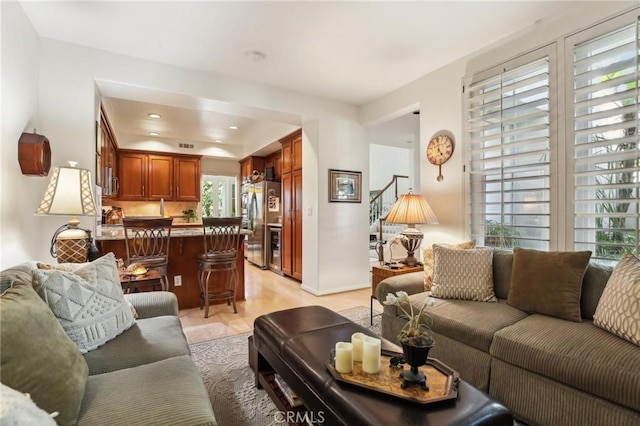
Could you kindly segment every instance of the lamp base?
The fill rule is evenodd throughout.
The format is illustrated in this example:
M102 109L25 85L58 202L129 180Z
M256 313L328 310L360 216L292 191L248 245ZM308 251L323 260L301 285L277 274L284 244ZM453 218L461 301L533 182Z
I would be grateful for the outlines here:
M56 238L56 251L58 263L83 263L87 262L88 257L89 243L88 245L89 238L86 232L78 228L72 227L60 233Z
M407 257L400 262L410 267L421 266L422 264L414 255L415 251L419 248L423 239L423 233L412 227L400 232L403 237L401 241L403 246L407 252Z

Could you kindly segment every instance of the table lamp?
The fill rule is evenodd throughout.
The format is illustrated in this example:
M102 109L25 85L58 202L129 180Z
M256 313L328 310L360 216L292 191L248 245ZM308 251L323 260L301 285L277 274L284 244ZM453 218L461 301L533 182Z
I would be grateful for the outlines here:
M421 195L415 194L410 190L408 194L404 194L399 197L384 221L388 223L403 224L408 224L408 228L398 233L402 236L401 243L407 252L407 257L400 262L412 267L421 264L414 255L421 243L423 238L423 233L419 230L415 228L415 224L437 224L439 223L437 218L425 199Z
M75 168L76 162L68 162L72 167L58 167L54 168L48 187L35 213L37 215L68 215L72 217L67 224L58 228L52 240L51 253L53 257L57 257L59 263L67 262L74 263L82 263L88 260L89 243L90 237L84 229L78 227L79 223L77 216L97 216L97 210L92 191L91 175L90 170Z

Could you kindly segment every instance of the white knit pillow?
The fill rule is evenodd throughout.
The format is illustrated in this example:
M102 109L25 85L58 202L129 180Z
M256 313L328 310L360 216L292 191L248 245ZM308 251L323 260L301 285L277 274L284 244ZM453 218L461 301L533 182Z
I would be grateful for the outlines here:
M41 270L37 269L32 271L34 288L48 305L70 338L78 347L83 354L93 350L119 335L134 324L135 320L128 304L124 298L119 278L114 255L110 253L72 272L53 270Z
M607 283L596 309L593 319L595 325L635 344L640 346L640 260L628 253L619 261Z
M53 418L57 413L50 415L35 404L31 399L29 394L25 394L0 383L0 424L5 425L26 425L55 426L56 423Z
M431 292L432 297L490 302L497 302L493 288L493 249L489 248L470 249L462 250L449 248L439 245L434 245L434 258L433 281Z

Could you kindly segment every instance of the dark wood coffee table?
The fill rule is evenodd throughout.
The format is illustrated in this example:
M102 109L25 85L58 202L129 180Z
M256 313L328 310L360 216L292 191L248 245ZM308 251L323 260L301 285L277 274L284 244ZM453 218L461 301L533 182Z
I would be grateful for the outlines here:
M332 425L359 425L422 424L443 425L460 424L513 426L513 418L506 408L463 380L458 381L458 398L425 405L416 403L336 381L328 370L326 364L331 350L337 341L349 341L352 334L357 331L372 334L369 330L324 307L310 306L276 312L258 317L254 323L254 334L249 339L249 363L256 375L256 386L266 390L280 411L279 416L290 424L302 424L305 419L314 420L318 423ZM273 377L277 372L304 402L304 406L292 408L274 383ZM382 339L383 350L402 351L398 346Z

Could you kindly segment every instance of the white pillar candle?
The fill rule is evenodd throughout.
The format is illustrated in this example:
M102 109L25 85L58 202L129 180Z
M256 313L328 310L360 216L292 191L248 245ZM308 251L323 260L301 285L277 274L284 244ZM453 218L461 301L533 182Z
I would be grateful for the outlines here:
M362 362L363 346L363 342L366 335L360 332L357 332L352 335L351 340L353 347L353 361Z
M352 353L353 345L348 342L337 342L335 346L335 366L336 370L340 373L350 373L353 368L353 362Z
M362 366L363 370L367 373L378 373L381 368L381 340L379 339L368 336L365 336L363 343L363 357Z

